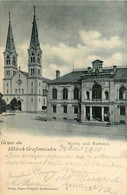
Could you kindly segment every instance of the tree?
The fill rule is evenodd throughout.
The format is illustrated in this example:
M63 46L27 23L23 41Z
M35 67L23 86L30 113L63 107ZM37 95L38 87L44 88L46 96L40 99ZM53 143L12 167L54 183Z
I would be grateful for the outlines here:
M0 114L4 112L6 112L6 104L5 99L4 101L1 97L0 99Z
M10 109L13 111L17 109L18 103L17 99L15 98L13 98L10 103Z

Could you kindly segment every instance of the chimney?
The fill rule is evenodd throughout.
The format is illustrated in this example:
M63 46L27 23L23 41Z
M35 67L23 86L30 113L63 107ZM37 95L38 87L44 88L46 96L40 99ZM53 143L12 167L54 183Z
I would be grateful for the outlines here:
M117 70L117 66L115 65L114 64L113 69L113 70L115 74Z
M60 71L58 69L56 72L56 79L60 77Z

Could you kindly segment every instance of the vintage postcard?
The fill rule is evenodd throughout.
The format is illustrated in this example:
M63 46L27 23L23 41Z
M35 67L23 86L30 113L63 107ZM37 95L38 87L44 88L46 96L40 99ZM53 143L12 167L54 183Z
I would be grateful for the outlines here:
M72 0L22 1L18 1L0 1L0 195L108 195L127 195L127 133L126 124L127 108L126 104L127 94L127 1L78 1Z

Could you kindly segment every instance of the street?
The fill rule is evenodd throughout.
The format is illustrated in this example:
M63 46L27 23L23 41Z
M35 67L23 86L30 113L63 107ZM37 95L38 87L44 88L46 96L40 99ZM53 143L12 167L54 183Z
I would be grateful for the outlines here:
M6 114L0 115L0 130L1 134L5 132L22 133L37 135L49 136L68 137L91 137L108 139L119 140L125 140L126 130L126 126L124 125L117 125L108 127L96 126L89 126L78 124L73 123L66 121L45 121L46 117L46 113L36 113L38 114L28 113L17 112L13 114L4 115Z

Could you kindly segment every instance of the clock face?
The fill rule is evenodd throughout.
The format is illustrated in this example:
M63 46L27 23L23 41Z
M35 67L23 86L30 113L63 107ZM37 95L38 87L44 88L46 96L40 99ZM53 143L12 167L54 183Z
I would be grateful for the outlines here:
M18 79L17 83L18 81L18 85L21 85L22 84L22 80L20 79Z

